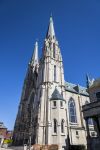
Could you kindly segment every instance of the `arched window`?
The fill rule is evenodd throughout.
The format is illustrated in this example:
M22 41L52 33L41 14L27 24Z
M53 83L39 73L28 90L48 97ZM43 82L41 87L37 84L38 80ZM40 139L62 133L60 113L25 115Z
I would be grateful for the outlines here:
M54 133L57 133L57 121L58 120L54 119Z
M55 108L56 106L56 101L53 101L53 104Z
M91 118L88 119L88 124L91 125L93 125L93 119Z
M61 133L64 133L64 120L62 118L61 125Z
M68 103L69 115L69 121L73 123L77 123L76 110L75 103L73 99L71 98Z
M54 81L56 81L56 66L54 64Z
M53 58L55 58L55 43L53 43Z
M60 101L60 107L63 107L63 101Z

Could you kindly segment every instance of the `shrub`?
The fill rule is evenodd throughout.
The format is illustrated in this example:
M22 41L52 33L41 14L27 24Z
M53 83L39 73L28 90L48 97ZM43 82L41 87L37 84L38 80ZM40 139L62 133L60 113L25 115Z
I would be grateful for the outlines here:
M9 144L12 143L12 139L5 139L3 143L5 144Z

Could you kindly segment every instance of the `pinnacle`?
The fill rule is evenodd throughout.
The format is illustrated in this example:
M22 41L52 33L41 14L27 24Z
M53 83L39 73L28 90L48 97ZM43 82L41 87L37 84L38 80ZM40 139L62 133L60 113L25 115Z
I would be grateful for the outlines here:
M55 38L55 33L54 28L53 19L51 15L50 18L48 29L46 37L48 38L49 37L53 38L54 36Z
M33 62L31 63L35 65L38 64L38 42L36 41L34 48L34 50L31 61Z

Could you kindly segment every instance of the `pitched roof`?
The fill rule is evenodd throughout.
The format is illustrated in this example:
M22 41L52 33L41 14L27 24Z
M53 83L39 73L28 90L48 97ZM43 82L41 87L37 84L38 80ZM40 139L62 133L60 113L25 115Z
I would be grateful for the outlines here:
M51 100L64 100L63 96L61 95L57 89L56 87L54 91L52 94Z
M87 88L85 87L83 87L79 85L74 84L67 82L65 82L65 90L71 92L83 95L88 96L89 96L88 91L87 93Z

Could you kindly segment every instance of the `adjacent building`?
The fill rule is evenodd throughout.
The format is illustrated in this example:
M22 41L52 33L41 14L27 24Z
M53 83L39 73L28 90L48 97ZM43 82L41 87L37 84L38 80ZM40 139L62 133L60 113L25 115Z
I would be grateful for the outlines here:
M86 123L87 131L87 144L88 150L99 150L100 148L100 79L92 80L92 83L89 78L89 84L90 82L88 89L88 90L90 97L90 103L83 106L83 112ZM94 120L93 121L95 131L94 133L94 137L91 137L90 135L90 131L89 131L90 129L88 124L88 120L90 119Z
M3 122L0 122L0 144L2 144L4 139L6 136L7 128L5 127Z
M12 137L12 131L7 130L7 126L6 128L3 122L0 122L0 144L1 146L5 138L6 139L11 139Z
M14 145L21 145L28 142L30 138L32 144L48 145L53 144L58 144L60 150L69 147L69 145L86 145L86 126L85 121L83 117L82 107L85 103L90 102L89 98L89 94L86 87L82 87L82 86L70 83L64 79L64 74L63 61L60 48L59 43L56 37L53 21L52 17L50 17L50 21L44 42L42 52L42 56L39 60L38 55L38 42L35 43L34 51L31 59L28 65L27 73L25 78L20 102L16 119L14 128L14 132L13 137ZM91 136L94 130L90 120L88 123L91 124L90 132Z

